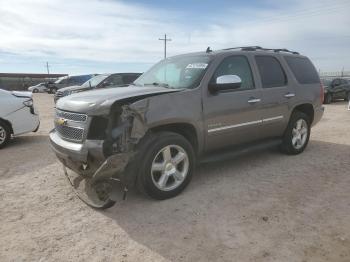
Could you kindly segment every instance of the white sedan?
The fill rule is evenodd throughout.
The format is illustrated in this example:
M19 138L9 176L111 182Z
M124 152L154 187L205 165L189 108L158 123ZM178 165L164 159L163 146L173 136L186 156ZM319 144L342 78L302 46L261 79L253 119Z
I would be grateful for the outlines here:
M46 83L39 83L39 84L29 87L28 90L29 91L33 93L42 93L47 91L48 90L47 87Z
M17 92L15 91L11 92L4 90L0 89L0 149L4 147L9 141L12 135L15 136L30 132L34 132L38 130L40 124L39 117L34 108L33 103L32 97L32 93L28 92Z

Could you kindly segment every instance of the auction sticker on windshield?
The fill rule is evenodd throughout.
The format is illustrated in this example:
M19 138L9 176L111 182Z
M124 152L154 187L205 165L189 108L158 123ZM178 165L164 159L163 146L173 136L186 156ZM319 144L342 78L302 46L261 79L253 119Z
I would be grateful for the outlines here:
M206 63L192 63L188 65L187 65L186 69L204 69L209 65Z

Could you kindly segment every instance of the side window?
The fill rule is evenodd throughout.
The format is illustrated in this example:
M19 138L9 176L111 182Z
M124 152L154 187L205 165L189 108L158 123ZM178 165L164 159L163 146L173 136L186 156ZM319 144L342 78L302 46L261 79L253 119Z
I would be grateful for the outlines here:
M123 83L125 84L129 84L135 81L137 77L137 75L124 75L123 78Z
M245 56L232 56L224 59L221 63L217 68L213 76L211 82L215 82L218 76L219 77L225 75L236 75L240 77L242 81L241 87L237 90L254 89L254 81L252 75L251 68L247 59Z
M284 57L289 67L292 71L295 77L300 84L313 84L320 83L320 81L318 73L313 65L310 60L304 57L284 56L286 57Z
M287 84L287 80L286 75L280 63L275 57L271 56L257 56L255 57L261 79L263 88L267 88L280 87L284 86Z
M106 85L111 86L117 85L121 85L125 84L123 82L122 76L120 75L114 75L110 77L105 80L106 84Z

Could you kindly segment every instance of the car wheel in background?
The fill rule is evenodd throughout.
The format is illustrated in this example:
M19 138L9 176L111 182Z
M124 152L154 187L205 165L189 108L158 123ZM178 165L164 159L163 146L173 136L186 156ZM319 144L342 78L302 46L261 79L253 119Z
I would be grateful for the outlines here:
M6 123L0 120L0 149L4 147L5 147L9 140L11 136L11 134L10 129Z
M309 140L311 128L310 118L304 113L295 110L292 114L288 125L284 135L281 147L282 152L292 155L298 154L303 152L307 145Z
M350 93L349 91L346 95L346 98L343 100L347 101L350 101Z
M34 93L38 93L40 91L37 89L33 89L32 93L33 92Z
M324 101L325 104L330 104L332 102L333 98L331 94L326 94Z
M49 90L50 95L51 94L55 94L57 92L57 88L55 87L51 87Z
M191 180L195 165L195 155L191 144L182 136L178 134L170 132L160 132L149 136L140 147L139 156L135 159L139 166L139 172L137 180L139 190L145 193L152 198L160 200L171 198L182 192Z

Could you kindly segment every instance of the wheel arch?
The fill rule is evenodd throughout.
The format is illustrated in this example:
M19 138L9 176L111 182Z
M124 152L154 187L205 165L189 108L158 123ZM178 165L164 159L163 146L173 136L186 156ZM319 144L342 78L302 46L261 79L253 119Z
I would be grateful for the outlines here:
M296 105L293 109L292 113L296 111L302 112L309 116L310 118L311 123L309 124L312 124L314 120L314 108L312 104L310 103L304 103L302 104Z
M197 130L196 129L192 124L184 122L180 122L178 123L174 123L164 124L152 127L146 132L159 132L164 131L173 132L181 135L186 139L189 141L193 148L196 155L200 152L201 149Z
M13 128L11 122L10 122L7 120L6 119L0 118L0 122L2 122L6 124L10 130L11 134L15 133L13 132Z

